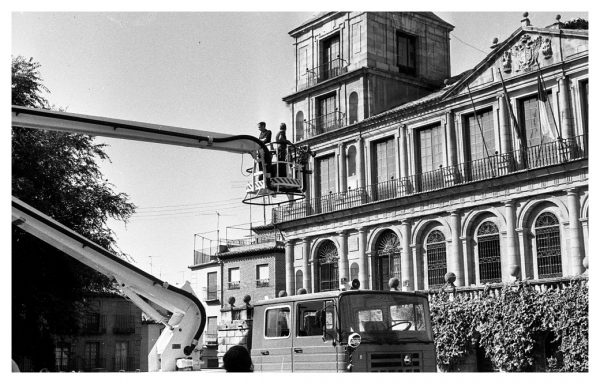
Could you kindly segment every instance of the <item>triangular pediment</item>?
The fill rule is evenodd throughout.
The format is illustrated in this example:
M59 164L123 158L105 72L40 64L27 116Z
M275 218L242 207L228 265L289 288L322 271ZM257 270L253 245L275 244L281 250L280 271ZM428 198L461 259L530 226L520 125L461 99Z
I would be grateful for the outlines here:
M454 84L453 88L445 97L467 92L467 87L472 90L500 81L500 76L506 81L512 78L537 70L546 67L584 55L588 54L588 30L572 30L545 28L524 27L514 32L509 38L495 47L490 54L469 72Z

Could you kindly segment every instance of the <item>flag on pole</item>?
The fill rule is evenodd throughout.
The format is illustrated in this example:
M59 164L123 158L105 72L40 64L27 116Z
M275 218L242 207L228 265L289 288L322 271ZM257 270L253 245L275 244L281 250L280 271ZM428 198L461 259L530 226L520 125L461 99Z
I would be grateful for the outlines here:
M540 126L542 135L550 138L556 141L558 134L557 136L558 129L555 121L550 102L548 98L547 93L543 85L542 84L541 77L538 73L538 100L540 120Z

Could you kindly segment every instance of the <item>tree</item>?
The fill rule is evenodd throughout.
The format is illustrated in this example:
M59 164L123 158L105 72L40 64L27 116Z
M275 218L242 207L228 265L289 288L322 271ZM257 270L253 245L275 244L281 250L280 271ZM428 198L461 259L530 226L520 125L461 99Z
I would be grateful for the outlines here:
M114 233L106 224L109 217L126 222L136 208L124 193L115 193L112 184L105 180L98 166L98 161L110 160L104 150L105 144L96 144L91 136L85 135L17 128L12 128L12 194L91 240L123 257L117 248ZM14 226L12 232L12 348L13 358L22 365L25 360L33 371L43 368L54 368L52 335L72 334L78 330L77 318L85 306L85 295L91 291L111 290L111 285L107 278ZM49 109L49 103L43 96L43 92L49 92L42 82L39 70L40 63L19 56L12 59L12 104L17 105Z

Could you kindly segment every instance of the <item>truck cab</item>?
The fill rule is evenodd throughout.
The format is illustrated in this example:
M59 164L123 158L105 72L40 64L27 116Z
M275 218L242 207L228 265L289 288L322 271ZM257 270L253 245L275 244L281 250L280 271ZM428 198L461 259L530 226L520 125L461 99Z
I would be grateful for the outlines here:
M377 371L396 372L436 372L435 350L430 320L428 301L425 294L391 291L351 290L298 295L260 301L254 304L251 354L255 371L318 372L373 372Z

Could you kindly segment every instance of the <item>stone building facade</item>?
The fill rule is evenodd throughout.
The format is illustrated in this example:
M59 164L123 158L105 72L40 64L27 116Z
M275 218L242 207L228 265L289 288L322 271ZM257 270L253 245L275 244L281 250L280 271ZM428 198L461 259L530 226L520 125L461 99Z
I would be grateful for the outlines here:
M557 279L581 274L587 271L588 225L588 30L564 29L561 22L542 28L532 26L528 18L504 41L494 43L489 54L472 69L450 79L449 54L449 24L428 13L378 13L334 12L320 15L290 32L297 52L296 92L284 98L291 109L295 144L308 144L315 152L307 199L273 209L273 222L285 235L286 292L293 293L304 287L310 292L338 289L340 278L358 279L363 289L385 289L390 277L400 278L403 290L426 290L442 287L447 272L455 273L457 287L479 286L521 279ZM333 96L336 118L332 120L322 113L322 94ZM305 73L323 74L305 82ZM339 39L339 50L333 49L331 40ZM308 61L313 69L304 71Z
M146 337L152 334L152 329L159 325L142 322L142 311L128 300L119 295L106 293L93 295L87 298L89 306L80 320L80 331L78 335L55 335L55 367L49 370L64 371L77 371L92 372L147 371L148 364L147 343Z

